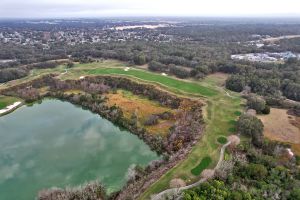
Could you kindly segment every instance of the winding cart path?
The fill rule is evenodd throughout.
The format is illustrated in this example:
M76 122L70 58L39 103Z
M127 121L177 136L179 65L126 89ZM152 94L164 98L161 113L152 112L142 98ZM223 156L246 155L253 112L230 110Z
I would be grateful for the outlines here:
M200 180L190 185L178 188L174 188L168 189L157 194L151 196L151 200L161 200L168 195L173 195L181 193L184 190L186 190L197 186L208 180L208 178L201 178ZM222 146L219 159L217 164L213 170L214 173L219 168L221 164L224 159L224 155L226 147L230 145L231 143L231 141L228 141L227 143Z

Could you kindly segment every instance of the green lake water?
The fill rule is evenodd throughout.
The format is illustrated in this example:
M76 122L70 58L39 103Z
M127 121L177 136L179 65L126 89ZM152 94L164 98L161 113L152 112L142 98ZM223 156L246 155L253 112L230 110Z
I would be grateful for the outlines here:
M129 168L136 164L145 166L151 161L159 158L156 153L151 151L147 145L136 136L126 131L122 130L107 120L95 114L69 103L56 100L48 99L39 104L35 104L31 107L23 106L12 113L5 116L0 117L0 200L28 200L35 199L37 192L42 189L52 187L57 187L76 186L89 181L98 180L102 182L110 192L119 189L125 184L127 173Z

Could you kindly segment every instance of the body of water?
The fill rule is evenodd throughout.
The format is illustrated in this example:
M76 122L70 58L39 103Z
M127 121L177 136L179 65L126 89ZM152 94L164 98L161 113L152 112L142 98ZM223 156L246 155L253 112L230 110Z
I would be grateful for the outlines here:
M35 198L38 191L45 188L54 187L76 186L89 181L98 180L102 182L106 187L110 191L118 190L126 183L126 176L129 168L136 164L142 165L146 165L153 160L158 159L156 153L152 152L147 145L136 136L126 131L122 130L107 120L99 116L81 108L66 102L48 99L39 104L35 104L30 107L24 106L8 115L0 117L0 200L29 200Z

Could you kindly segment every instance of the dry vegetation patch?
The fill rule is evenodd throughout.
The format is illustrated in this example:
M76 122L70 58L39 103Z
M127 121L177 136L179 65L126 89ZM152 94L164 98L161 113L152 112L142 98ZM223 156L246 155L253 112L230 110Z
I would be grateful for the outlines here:
M300 154L300 126L299 128L300 121L299 117L294 117L296 116L289 115L286 109L271 108L271 111L269 115L262 115L258 116L262 121L264 125L264 136L271 140L274 140L291 144L292 145L292 149L298 154Z
M72 89L64 91L65 94L85 94L85 92L81 90L77 89Z
M177 188L186 186L186 185L185 181L179 178L174 178L176 179L172 179L170 182L170 188Z
M225 73L220 72L216 72L216 73L211 74L206 77L208 79L214 82L219 86L223 86L224 85L226 80L228 79L229 75Z
M109 106L115 105L121 108L126 118L130 119L134 113L136 115L140 124L143 125L150 116L154 114L159 114L167 112L175 113L177 111L171 109L167 107L161 106L158 102L152 101L144 97L132 94L131 92L123 90L117 90L117 92L112 92L107 95L107 102ZM156 134L160 134L165 136L169 132L169 128L174 125L176 119L171 119L165 120L159 119L157 124L144 127L151 133Z
M300 129L300 117L294 117L294 119L292 119L291 118L290 123L299 129Z

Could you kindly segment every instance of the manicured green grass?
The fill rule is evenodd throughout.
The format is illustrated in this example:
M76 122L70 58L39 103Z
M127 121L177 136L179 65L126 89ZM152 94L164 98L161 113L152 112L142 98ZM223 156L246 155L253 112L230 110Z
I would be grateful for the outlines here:
M226 144L227 142L227 138L223 136L220 137L216 140L221 144Z
M209 166L212 161L211 157L207 156L208 157L204 157L201 161L196 167L191 170L191 173L196 176L199 176L202 172L205 169Z
M17 101L18 101L18 99L13 97L4 96L0 96L0 109L6 108L7 106L12 104Z
M192 93L199 94L203 96L209 97L217 95L219 93L215 90L201 85L194 82L189 82L180 80L170 77L163 76L159 74L149 72L142 70L135 69L131 69L127 71L121 68L99 68L97 69L93 69L88 72L90 74L102 74L106 75L109 74L113 74L131 76L140 79L144 80L161 84L168 87L183 91L187 93Z
M6 107L7 105L7 104L3 102L2 103L0 99L0 109L2 109Z
M55 68L39 69L35 69L31 70L29 75L25 77L15 80L8 82L5 84L1 86L0 85L0 90L3 89L8 88L12 86L27 82L38 78L44 75L51 74L51 73L55 74L59 74L65 72L66 67L63 65L59 65L59 66Z
M240 116L242 113L240 111L236 111L233 113L237 116Z
M228 130L228 131L233 133L236 132L236 128L234 127L230 127Z
M237 121L233 120L230 120L229 123L230 124L235 126L236 124L237 126Z
M204 117L206 126L204 134L199 142L195 145L190 153L185 160L181 161L174 167L166 173L156 182L149 187L139 198L141 200L149 200L151 195L156 194L164 190L169 188L170 181L175 178L181 178L188 184L192 183L199 180L199 178L191 173L191 170L195 168L201 161L205 157L209 156L212 160L212 161L208 168L212 168L216 165L219 158L221 146L216 142L218 138L222 136L225 137L233 134L227 130L233 126L233 121L236 121L238 117L236 114L237 110L240 114L242 109L241 104L242 100L238 94L231 92L230 93L232 97L230 97L224 92L226 91L220 89L218 95L213 96L206 99L208 104L203 108L204 112ZM217 88L215 84L217 81L207 78L200 82L201 84L206 85Z

